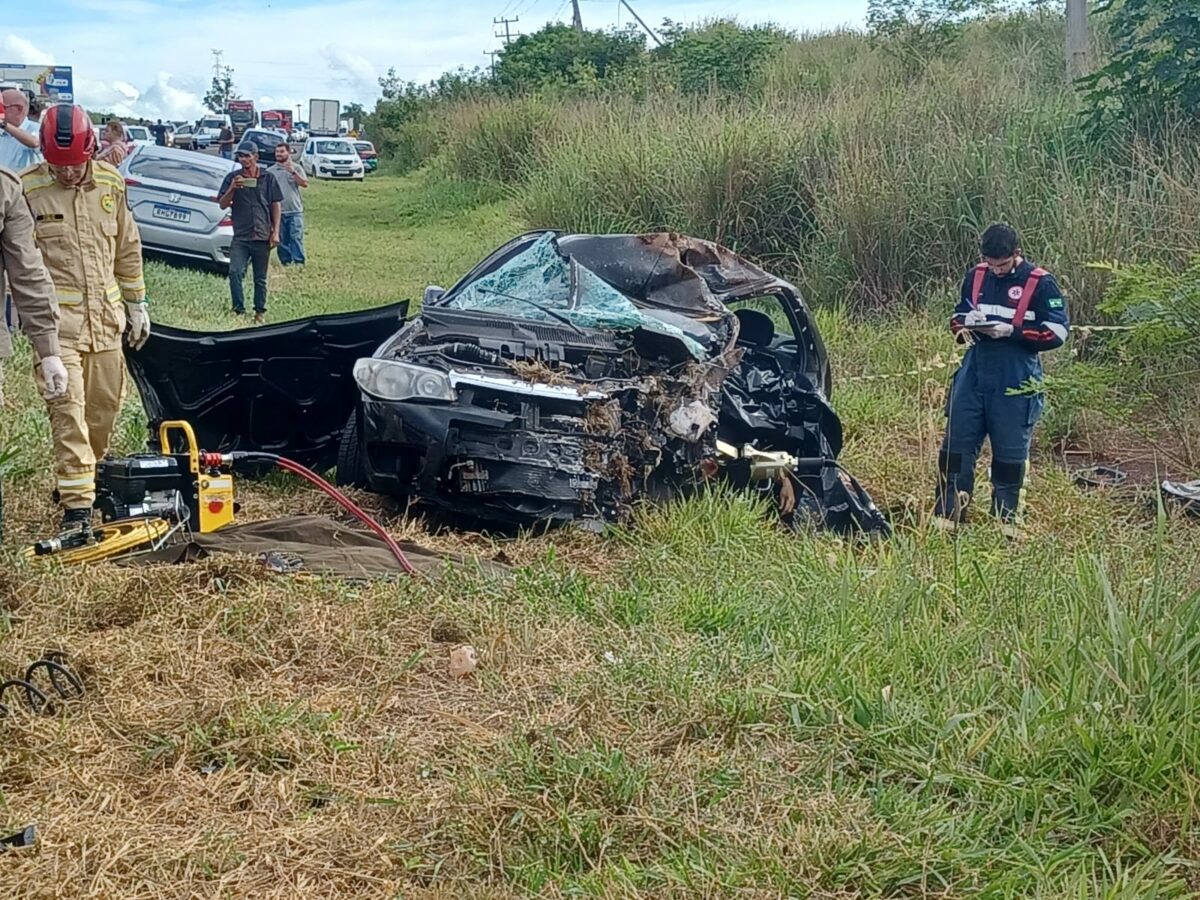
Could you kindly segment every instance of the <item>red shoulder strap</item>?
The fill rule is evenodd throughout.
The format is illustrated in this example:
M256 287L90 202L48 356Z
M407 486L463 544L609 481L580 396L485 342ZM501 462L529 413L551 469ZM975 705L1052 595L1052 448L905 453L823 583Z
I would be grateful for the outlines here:
M1014 313L1012 322L1014 328L1022 327L1028 310L1041 278L1047 274L1046 270L1036 267L1031 273L1023 288L1020 300Z
M982 263L975 267L971 296L971 303L973 307L978 307L982 292L984 281L988 268L987 263Z

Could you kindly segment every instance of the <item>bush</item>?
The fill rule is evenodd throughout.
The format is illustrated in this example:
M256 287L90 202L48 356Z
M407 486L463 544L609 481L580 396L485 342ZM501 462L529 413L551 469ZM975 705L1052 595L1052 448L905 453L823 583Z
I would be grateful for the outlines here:
M732 21L720 20L695 28L687 28L668 21L662 32L667 42L653 53L656 57L667 62L673 70L676 83L683 92L697 94L718 90L738 94L744 94L759 86L764 68L794 39L790 33L772 26L743 27Z

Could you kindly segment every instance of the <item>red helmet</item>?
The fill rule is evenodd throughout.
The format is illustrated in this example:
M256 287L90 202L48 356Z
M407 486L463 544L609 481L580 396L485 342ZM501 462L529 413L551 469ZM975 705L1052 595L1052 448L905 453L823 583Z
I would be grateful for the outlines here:
M43 155L49 164L57 166L69 166L82 165L90 160L96 145L96 138L90 118L82 106L65 104L50 106L42 116L40 128L40 143Z

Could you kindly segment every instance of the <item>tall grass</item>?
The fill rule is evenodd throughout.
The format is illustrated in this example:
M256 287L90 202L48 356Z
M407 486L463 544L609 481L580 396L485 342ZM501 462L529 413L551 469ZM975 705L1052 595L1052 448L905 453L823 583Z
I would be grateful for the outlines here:
M1050 16L1018 16L984 23L968 31L956 56L932 60L919 72L860 35L836 34L800 40L786 49L748 96L685 96L665 90L647 98L612 95L586 99L547 95L510 102L476 101L456 107L442 121L443 162L459 177L496 179L510 186L532 223L569 229L626 230L675 229L722 241L798 278L811 296L867 310L923 301L931 285L955 278L975 255L977 234L989 221L1007 219L1020 229L1028 255L1063 276L1078 312L1088 315L1099 298L1102 276L1086 268L1093 260L1179 259L1200 231L1200 150L1191 134L1168 135L1155 146L1123 140L1095 143L1077 126L1078 98L1063 77L1061 22Z

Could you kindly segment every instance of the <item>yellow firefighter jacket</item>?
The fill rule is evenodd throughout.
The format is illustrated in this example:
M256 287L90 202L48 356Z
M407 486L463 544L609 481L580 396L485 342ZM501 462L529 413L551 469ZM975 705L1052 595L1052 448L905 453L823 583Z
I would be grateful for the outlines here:
M22 171L21 184L35 220L35 236L55 288L60 311L59 339L62 345L83 352L102 352L119 348L126 321L122 300L138 302L145 300L140 234L127 204L124 179L116 169L104 162L92 161L81 185L69 189L60 185L45 162Z

